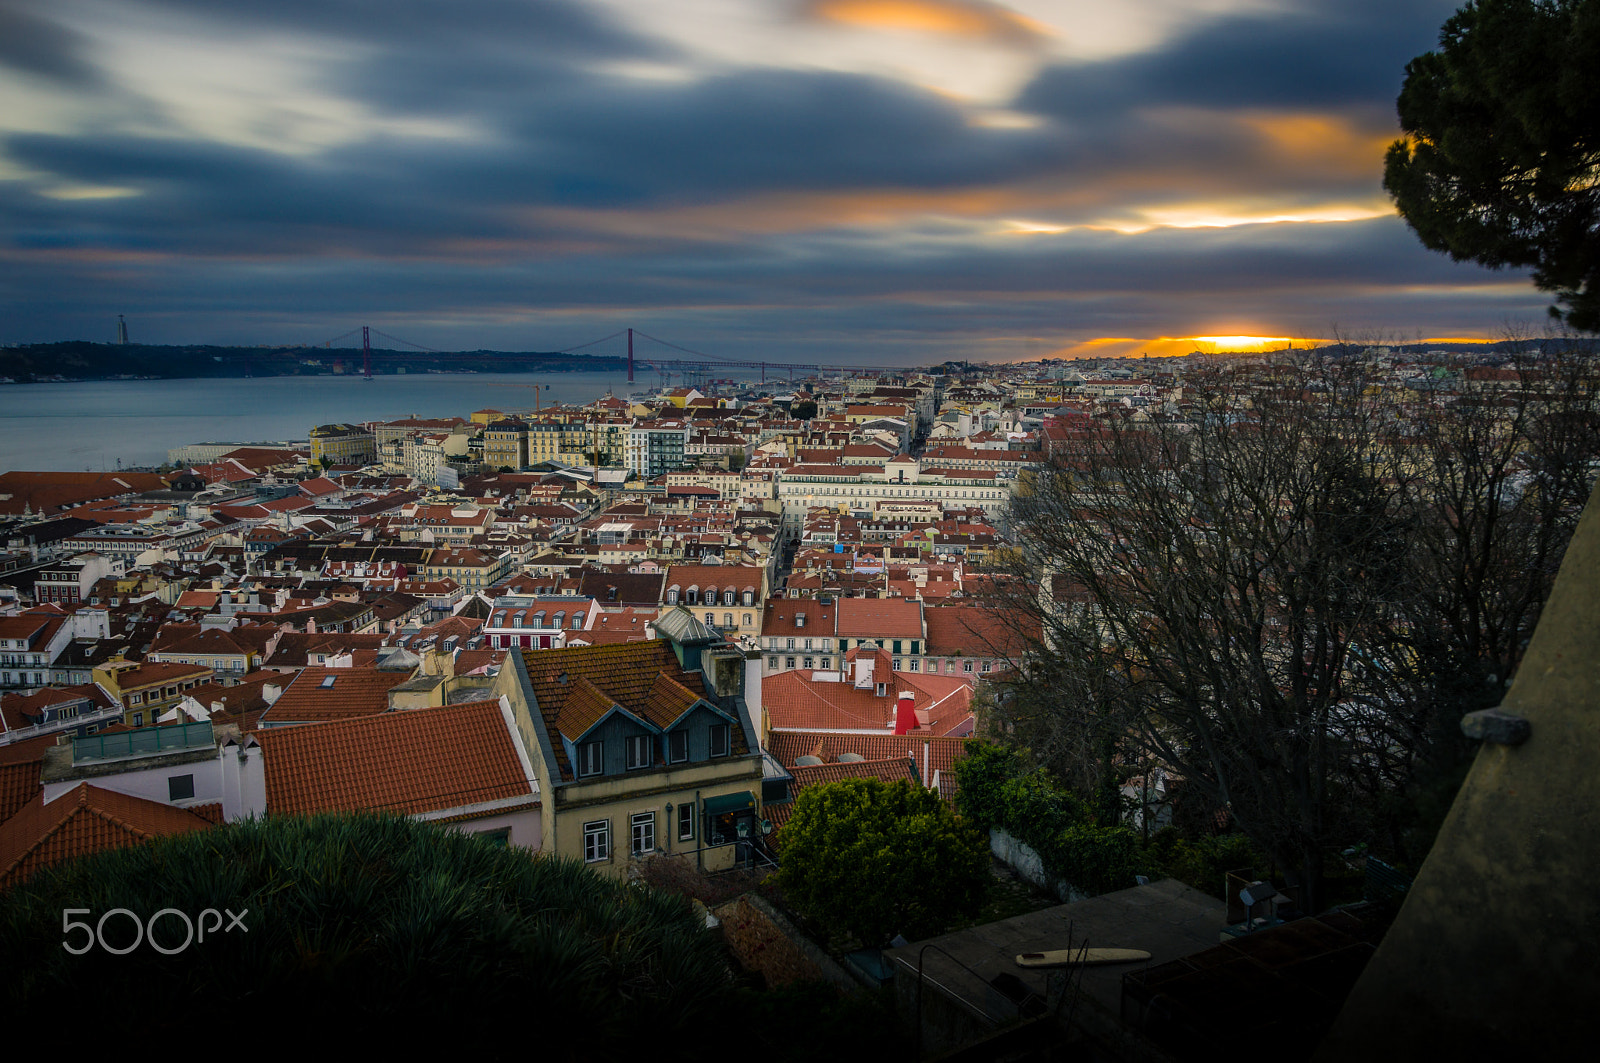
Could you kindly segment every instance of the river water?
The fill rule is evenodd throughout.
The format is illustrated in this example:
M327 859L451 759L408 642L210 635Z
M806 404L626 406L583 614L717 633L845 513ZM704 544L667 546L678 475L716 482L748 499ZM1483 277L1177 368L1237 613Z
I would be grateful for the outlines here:
M450 374L382 375L369 381L353 376L279 377L242 379L106 381L0 385L0 471L96 471L165 463L169 449L197 442L301 440L318 424L423 417L467 416L479 409L519 410L533 408L535 393L529 385L540 384L539 402L588 402L610 391L621 398L656 385L655 374L641 371L630 385L624 372L555 374Z

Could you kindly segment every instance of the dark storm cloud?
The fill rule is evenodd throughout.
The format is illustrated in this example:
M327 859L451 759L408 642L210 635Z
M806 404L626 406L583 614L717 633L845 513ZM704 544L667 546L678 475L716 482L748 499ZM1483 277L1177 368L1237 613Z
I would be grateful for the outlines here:
M97 336L123 311L150 342L319 342L366 319L429 346L552 348L581 343L627 323L733 357L931 361L994 343L1037 355L1024 338L1183 335L1221 313L1318 336L1332 323L1406 323L1433 334L1492 329L1506 316L1542 314L1543 299L1509 288L1521 275L1494 275L1424 252L1397 218L1350 223L998 237L999 218L1036 216L1082 223L1184 200L1316 202L1378 195L1379 157L1405 61L1432 44L1453 3L1319 2L1286 14L1227 17L1144 56L1047 68L1016 104L1046 119L1030 129L973 125L968 109L930 91L873 75L753 67L680 81L621 76L618 64L678 63L683 57L576 2L411 3L206 0L154 0L238 36L288 33L350 43L348 59L310 67L308 93L330 93L384 119L425 118L462 136L429 138L378 125L344 143L296 154L206 141L177 129L13 134L0 147L9 161L46 179L15 183L0 200L0 300L12 325L3 341ZM36 71L90 86L77 43L32 6L25 52ZM1331 114L1334 142L1280 136L1249 117L1264 112ZM845 219L849 204L876 196L893 204L866 222ZM74 186L135 191L118 198L50 198ZM769 226L760 212L782 202L793 219Z
M437 53L476 42L493 41L542 53L561 52L585 56L660 55L664 50L658 43L639 36L602 15L593 6L570 0L326 0L145 0L150 6L237 26L270 28L297 34L319 34L352 42L398 44L408 51Z
M1381 107L1391 113L1407 61L1436 43L1439 26L1458 5L1454 0L1395 0L1323 0L1284 11L1236 15L1204 25L1158 50L1101 62L1056 65L1042 72L1021 94L1016 106L1037 113L1103 125L1129 108L1162 104L1267 108Z
M6 156L28 168L87 185L130 187L144 194L119 199L22 202L0 207L19 243L41 228L51 231L50 243L78 224L87 243L121 227L134 245L194 251L257 253L325 249L331 241L385 249L413 238L547 235L522 213L512 221L506 212L529 207L606 207L701 202L761 193L883 187L940 188L1002 181L1041 172L1061 158L1060 149L1038 133L972 128L957 109L933 96L880 79L839 74L757 71L649 89L629 84L591 85L562 108L533 98L501 115L507 127L480 144L392 138L329 149L309 158L193 140L123 136L12 135L5 143Z
M99 73L83 57L83 41L80 34L40 15L28 3L0 0L0 66L5 66L70 86L91 86L99 84Z

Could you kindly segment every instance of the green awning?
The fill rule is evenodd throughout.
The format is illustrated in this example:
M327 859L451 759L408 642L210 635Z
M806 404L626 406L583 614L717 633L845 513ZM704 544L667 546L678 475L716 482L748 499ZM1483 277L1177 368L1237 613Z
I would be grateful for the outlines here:
M756 800L754 794L748 791L715 796L704 799L704 808L705 814L714 816L744 810L753 810L756 806Z

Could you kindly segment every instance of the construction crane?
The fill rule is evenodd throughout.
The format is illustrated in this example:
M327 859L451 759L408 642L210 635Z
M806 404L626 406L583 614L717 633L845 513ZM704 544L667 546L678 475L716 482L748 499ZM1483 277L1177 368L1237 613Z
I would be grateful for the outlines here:
M541 389L547 389L549 385L533 384L505 383L493 383L488 386L497 387L520 388L531 388L534 392L534 397L535 401L534 410L535 416L538 416L540 412L540 395Z

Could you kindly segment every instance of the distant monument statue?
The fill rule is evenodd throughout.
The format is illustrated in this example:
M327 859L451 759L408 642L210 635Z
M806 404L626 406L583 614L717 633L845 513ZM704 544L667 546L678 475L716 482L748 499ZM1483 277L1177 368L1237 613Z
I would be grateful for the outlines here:
M118 314L117 337L116 343L119 345L127 345L129 342L127 326L123 315Z

